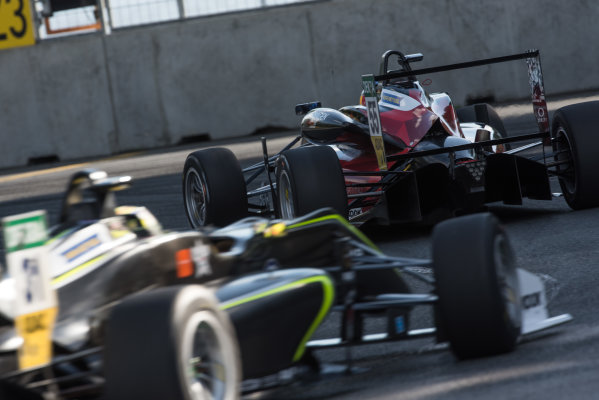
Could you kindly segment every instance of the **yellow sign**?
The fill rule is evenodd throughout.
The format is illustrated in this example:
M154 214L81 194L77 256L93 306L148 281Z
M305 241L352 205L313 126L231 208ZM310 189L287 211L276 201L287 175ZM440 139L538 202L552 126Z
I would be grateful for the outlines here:
M376 88L373 75L362 75L362 86L364 91L365 101L365 105L367 109L367 115L371 139L377 160L379 170L384 171L388 169L383 139L382 134L382 130Z
M50 362L52 358L52 332L58 308L57 296L51 284L48 250L45 244L48 238L47 233L47 219L46 212L41 210L2 218L2 229L6 245L6 258L9 274L14 278L16 295L14 304L15 318L15 328L19 336L23 339L23 343L18 352L19 365L20 369L26 369L41 366Z
M31 45L35 44L34 27L32 21L30 4L30 0L0 0L0 49Z
M382 136L371 136L371 140L374 148L379 168L381 171L385 171L388 169L387 165L383 139Z
M18 352L19 368L26 369L41 366L50 362L52 358L52 335L54 323L57 312L57 306L51 308L27 314L21 315L15 318L15 327L18 335L23 339L23 343Z

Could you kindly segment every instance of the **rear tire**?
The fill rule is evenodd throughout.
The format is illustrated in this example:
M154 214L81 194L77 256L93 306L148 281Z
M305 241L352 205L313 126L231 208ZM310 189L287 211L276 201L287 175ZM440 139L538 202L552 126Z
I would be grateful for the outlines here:
M191 225L195 229L209 225L224 226L247 216L248 212L247 191L244 177L238 161L235 156L228 148L209 148L193 152L188 155L185 162L183 173L183 190L184 206L187 217Z
M552 123L552 136L554 140L554 149L557 153L555 161L571 161L557 167L560 174L559 180L565 200L571 208L576 210L599 206L599 158L597 154L599 147L599 101L570 105L559 109L555 112Z
M496 131L500 132L503 137L508 137L505 127L502 120L492 106L486 103L476 104L462 107L456 110L456 113L460 122L475 122L484 123L493 127Z
M471 215L446 221L436 226L433 232L433 258L436 287L439 298L438 309L442 336L448 339L453 352L459 360L492 355L508 352L514 349L521 330L521 311L518 278L512 249L505 233L494 216L488 213Z
M237 399L240 391L241 370L238 347L233 328L227 315L218 308L217 300L212 293L197 285L167 287L134 295L114 307L108 320L106 341L104 349L104 372L106 379L106 398L111 400L126 399L162 400L167 399L180 400Z
M276 175L278 210L280 218L291 219L321 208L330 207L346 219L348 214L348 205L344 177L337 157L333 149L327 146L306 146L284 151L277 160L275 173Z

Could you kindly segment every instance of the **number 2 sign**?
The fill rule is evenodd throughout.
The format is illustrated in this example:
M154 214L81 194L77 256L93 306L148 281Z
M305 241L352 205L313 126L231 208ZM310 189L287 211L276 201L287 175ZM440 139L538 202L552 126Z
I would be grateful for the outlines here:
M0 49L2 49L35 44L34 28L32 23L30 3L29 0L0 0Z

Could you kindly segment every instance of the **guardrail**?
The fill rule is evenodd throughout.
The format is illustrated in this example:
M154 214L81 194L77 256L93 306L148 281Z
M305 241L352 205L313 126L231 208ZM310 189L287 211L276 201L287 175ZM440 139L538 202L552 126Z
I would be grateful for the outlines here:
M44 39L58 36L97 31L103 31L108 34L115 29L126 28L134 26L145 25L205 16L280 6L295 3L308 2L316 0L84 0L74 3L68 0L42 0L41 6L36 7L38 12L39 38ZM76 7L62 9L71 5Z

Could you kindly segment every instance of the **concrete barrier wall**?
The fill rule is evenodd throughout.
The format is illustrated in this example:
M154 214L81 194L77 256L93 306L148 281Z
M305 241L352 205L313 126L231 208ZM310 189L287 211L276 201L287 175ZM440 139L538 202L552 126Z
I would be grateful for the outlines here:
M0 51L0 91L2 99L0 111L1 167L26 165L31 159L56 155L61 161L176 144L186 138L207 134L214 139L246 135L265 127L297 127L299 120L292 110L300 102L321 100L325 106L338 107L357 102L362 73L377 73L381 54L388 49L425 53L421 67L503 55L538 47L541 52L547 95L599 88L599 78L596 66L599 54L593 39L599 37L599 4L592 0L528 0L479 1L465 0L330 0L114 31L111 35L94 34L45 40L32 47ZM499 101L529 96L525 62L519 62L432 75L429 91L448 91L458 106L471 98L492 96Z

